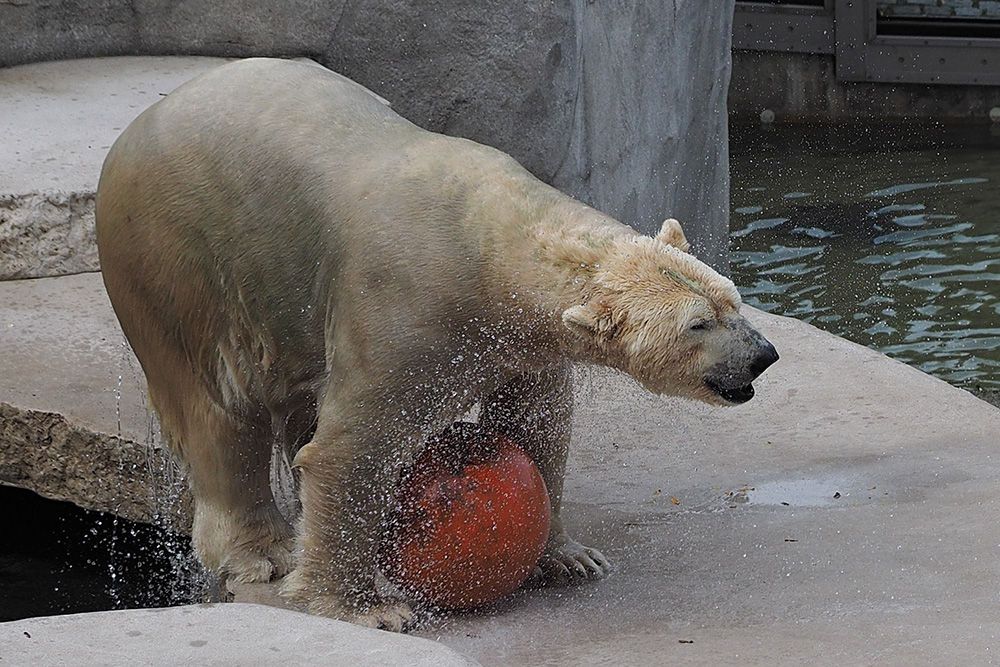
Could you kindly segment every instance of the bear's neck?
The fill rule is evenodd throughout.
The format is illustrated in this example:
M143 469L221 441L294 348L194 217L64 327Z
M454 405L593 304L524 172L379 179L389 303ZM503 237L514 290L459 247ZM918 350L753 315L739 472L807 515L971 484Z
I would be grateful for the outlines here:
M639 234L635 230L564 195L546 207L523 219L521 232L510 237L501 255L500 278L495 283L494 303L500 305L500 316L506 330L523 331L523 344L532 346L539 355L566 358L576 361L596 361L593 350L563 323L563 312L568 308L586 303L595 297L598 288L593 278L602 263L608 261L624 241Z

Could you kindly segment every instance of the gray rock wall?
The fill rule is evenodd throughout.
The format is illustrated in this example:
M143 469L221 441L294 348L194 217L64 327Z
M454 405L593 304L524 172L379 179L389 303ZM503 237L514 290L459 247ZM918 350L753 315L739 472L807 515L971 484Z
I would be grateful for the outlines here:
M717 268L727 266L729 199L727 94L730 72L729 47L722 44L730 41L733 3L688 1L616 3L576 0L577 81L573 87L575 100L569 148L555 179L556 185L648 234L658 229L666 213L684 223L695 254Z
M399 113L428 129L471 138L508 151L536 175L647 233L668 216L682 219L697 254L719 268L725 268L728 210L726 98L730 66L731 25L734 0L650 0L639 4L597 0L487 1L460 4L441 0L381 0L366 3L341 0L291 0L279 3L250 0L85 0L76 2L20 0L0 3L0 67L51 59L115 55L180 54L230 56L308 56L357 80L388 99Z

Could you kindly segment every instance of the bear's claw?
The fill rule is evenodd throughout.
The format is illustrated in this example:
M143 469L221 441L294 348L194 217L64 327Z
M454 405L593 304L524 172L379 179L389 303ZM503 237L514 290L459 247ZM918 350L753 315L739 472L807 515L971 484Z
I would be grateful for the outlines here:
M279 595L294 605L299 605L312 614L345 621L368 627L395 632L405 632L417 626L418 620L411 606L405 601L380 595L373 591L367 594L342 596L335 594L328 590L318 591L309 583L312 579L299 568L294 570L282 581Z
M601 552L596 549L585 546L568 538L565 542L554 548L550 548L544 553L526 585L531 587L571 585L604 578L610 571L610 563Z

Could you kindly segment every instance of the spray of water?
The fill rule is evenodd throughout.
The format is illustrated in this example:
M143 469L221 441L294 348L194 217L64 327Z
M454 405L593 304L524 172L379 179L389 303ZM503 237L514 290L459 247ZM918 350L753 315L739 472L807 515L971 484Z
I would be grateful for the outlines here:
M132 472L144 477L143 482L149 489L149 515L152 529L118 518L122 511L120 494L112 515L110 537L106 539L107 565L110 584L108 593L115 608L143 606L165 606L214 600L219 597L220 583L200 564L191 547L184 507L187 486L181 468L164 447L160 427L146 399L145 387L140 370L127 341L123 337L117 380L114 391L118 439L123 441L123 394L138 396L145 423L145 432L142 444L145 449L145 469ZM158 579L155 586L131 580L146 564L151 577ZM125 474L125 462L119 459L119 467Z

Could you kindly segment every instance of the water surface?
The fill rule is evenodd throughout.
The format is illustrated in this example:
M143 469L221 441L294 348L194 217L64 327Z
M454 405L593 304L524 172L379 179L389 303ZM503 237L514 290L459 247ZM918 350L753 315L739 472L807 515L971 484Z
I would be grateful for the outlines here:
M794 317L883 352L963 388L1000 391L1000 127L948 129L932 125L896 125L880 127L847 126L751 127L733 129L731 148L731 271L746 303L767 311Z

